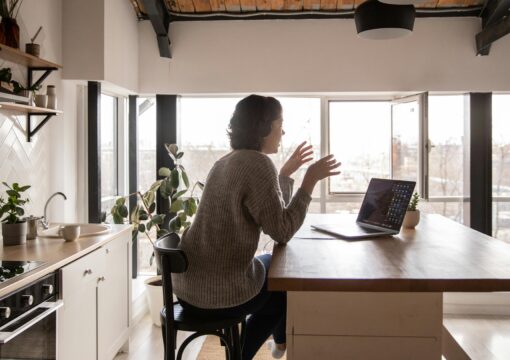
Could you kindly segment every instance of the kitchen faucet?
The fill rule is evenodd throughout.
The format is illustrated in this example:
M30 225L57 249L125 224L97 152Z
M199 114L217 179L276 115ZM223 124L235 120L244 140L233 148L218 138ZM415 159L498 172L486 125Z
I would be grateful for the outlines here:
M41 219L41 223L43 227L45 230L49 228L49 224L47 218L47 208L49 203L51 199L57 195L61 195L64 199L65 200L67 200L67 198L65 194L61 192L57 192L53 194L52 194L46 202L45 204L44 211L44 215L42 221Z

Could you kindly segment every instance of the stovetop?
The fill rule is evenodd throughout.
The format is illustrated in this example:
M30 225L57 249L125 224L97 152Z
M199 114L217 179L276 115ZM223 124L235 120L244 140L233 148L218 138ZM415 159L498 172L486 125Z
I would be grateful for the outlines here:
M45 262L37 261L0 261L0 283L2 283L27 272L33 270L38 267L43 265Z

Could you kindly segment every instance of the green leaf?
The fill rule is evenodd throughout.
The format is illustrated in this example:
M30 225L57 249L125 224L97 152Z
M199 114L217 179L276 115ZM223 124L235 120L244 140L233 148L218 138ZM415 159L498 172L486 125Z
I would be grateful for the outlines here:
M164 214L158 214L154 216L153 215L152 222L154 222L154 223L159 225L163 224L165 216Z
M173 188L177 189L179 186L179 172L177 169L173 169L171 173L171 184Z
M126 217L129 215L129 212L126 206L124 205L123 205L119 207L119 212L118 210L119 215L125 218Z
M171 172L171 170L167 167L161 167L158 171L158 175L161 176L166 177L170 176Z
M10 189L10 187L6 182L2 182L3 185Z
M198 187L202 190L204 189L205 185L205 184L199 181L196 182L198 183L196 183Z
M25 185L27 186L21 186L23 187L19 188L19 192L23 192L27 190L32 186L28 185Z
M187 192L187 188L186 190L182 190L176 193L172 196L172 200L176 200L177 199Z
M146 229L145 225L143 224L139 224L138 227L138 231L144 233Z
M156 207L156 203L154 202L152 202L151 206L150 204L148 211L149 209L149 213L153 213L155 211Z
M141 221L145 221L149 219L149 216L145 213L140 213L139 216L139 220Z
M112 214L114 224L123 224L124 222L124 218L123 218L116 213L114 214Z
M119 197L117 200L116 198L115 205L120 206L124 205L125 203L125 198L123 197Z
M19 191L19 184L17 183L13 183L12 188L17 191Z
M176 159L181 159L184 154L183 152L178 152L176 155Z
M188 187L189 189L189 180L186 172L184 171L182 171L181 176L182 174L182 178L187 189Z
M169 231L165 229L160 229L157 233L157 237L159 237L169 234Z
M190 198L189 200L190 206L190 216L194 215L197 211L197 206L196 202L194 198Z
M175 213L183 209L183 201L179 199L172 202L170 210L170 212Z
M153 223L152 221L148 221L146 224L146 227L147 231L150 231L151 227L152 229Z
M20 196L20 195L17 191L13 190L7 190L6 192L10 197L19 198Z
M179 217L181 221L181 223L184 223L186 221L187 217L186 213L185 212L181 212L179 215Z
M16 212L18 216L23 216L25 212L23 209L24 208L18 207L16 207Z

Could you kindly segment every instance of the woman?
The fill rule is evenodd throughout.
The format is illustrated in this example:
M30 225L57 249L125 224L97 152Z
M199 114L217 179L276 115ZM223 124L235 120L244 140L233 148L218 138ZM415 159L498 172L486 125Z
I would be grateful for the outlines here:
M246 337L242 356L243 360L250 360L271 334L274 338L273 357L281 357L285 350L286 293L282 292L268 292L267 287L267 276L271 258L269 254L255 257L261 230L280 244L288 242L303 223L314 187L318 181L332 175L340 174L336 171L339 165L330 154L309 166L301 186L291 199L293 182L290 177L300 166L312 159L311 146L300 145L278 173L273 163L267 155L277 152L283 132L282 106L275 98L251 95L239 101L231 119L229 133L232 151L215 163L208 176L198 211L192 225L182 238L180 247L187 255L189 262L188 270L182 274L173 274L174 290L182 306L188 311L200 314L201 311L214 312L221 316L228 317L251 314L247 322Z

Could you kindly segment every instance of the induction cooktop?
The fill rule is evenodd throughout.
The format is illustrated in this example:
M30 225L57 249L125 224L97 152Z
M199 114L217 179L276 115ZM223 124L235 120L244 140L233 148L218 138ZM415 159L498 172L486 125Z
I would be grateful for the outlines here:
M7 281L15 277L30 271L44 264L44 262L38 261L0 261L0 283Z

